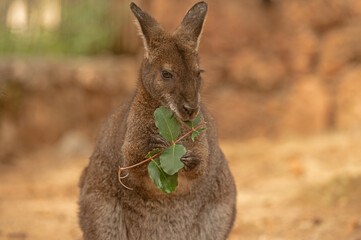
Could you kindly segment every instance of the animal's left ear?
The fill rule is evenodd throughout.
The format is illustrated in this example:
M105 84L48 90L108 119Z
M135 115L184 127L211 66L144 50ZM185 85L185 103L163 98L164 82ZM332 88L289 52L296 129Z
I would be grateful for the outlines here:
M180 25L175 31L173 34L180 38L182 42L197 51L198 49L200 36L201 34L208 7L207 3L206 3L202 1L197 3L187 12Z

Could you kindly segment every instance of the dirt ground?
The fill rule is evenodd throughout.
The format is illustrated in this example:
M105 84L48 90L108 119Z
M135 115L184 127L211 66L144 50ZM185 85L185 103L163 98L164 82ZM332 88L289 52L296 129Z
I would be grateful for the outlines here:
M227 157L237 183L238 193L237 205L238 211L236 223L229 239L266 240L322 240L361 240L361 130L346 132L336 132L301 138L284 138L276 140L256 139L240 142L221 141L221 145ZM40 150L28 156L23 156L6 163L0 163L0 239L81 239L81 234L77 222L77 199L78 193L77 182L82 169L87 163L91 148L81 154L64 154L56 146Z

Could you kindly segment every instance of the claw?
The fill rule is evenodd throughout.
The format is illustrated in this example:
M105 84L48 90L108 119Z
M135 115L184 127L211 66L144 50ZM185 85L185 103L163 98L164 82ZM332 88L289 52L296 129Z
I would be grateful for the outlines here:
M185 171L189 171L196 167L199 163L200 162L198 158L194 155L192 151L189 150L181 159L182 162L184 163L185 167L184 166Z
M152 136L150 145L151 149L157 148L162 149L164 149L168 147L169 145L169 143L162 137L158 135L153 135L155 136Z

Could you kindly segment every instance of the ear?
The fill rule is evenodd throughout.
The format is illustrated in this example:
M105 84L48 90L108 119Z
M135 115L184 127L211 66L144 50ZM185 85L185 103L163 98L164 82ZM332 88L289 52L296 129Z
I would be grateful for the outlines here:
M137 20L136 22L138 26L139 30L139 32L142 38L144 43L145 53L145 58L149 58L150 53L149 52L152 38L153 39L157 36L163 31L164 31L161 26L157 23L157 21L144 11L138 7L135 3L131 2L130 4L130 8Z
M197 51L198 49L200 36L201 34L208 7L207 3L206 3L202 1L197 3L187 12L180 25L175 31L173 34L180 38L187 45Z

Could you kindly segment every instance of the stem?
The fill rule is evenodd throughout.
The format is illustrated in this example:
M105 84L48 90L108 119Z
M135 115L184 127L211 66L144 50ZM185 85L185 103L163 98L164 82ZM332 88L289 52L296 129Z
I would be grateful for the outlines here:
M127 177L128 177L129 173L127 175L123 176L121 176L121 172L125 170L131 169L138 166L151 161L152 160L159 157L163 152L164 151L170 147L176 144L184 138L192 133L206 124L208 122L204 122L191 130L175 141L174 141L167 147L156 154L140 162L130 166L126 167L122 167L118 166L119 167L118 174L118 179L121 185L130 190L134 190L131 188L126 186L121 180Z

